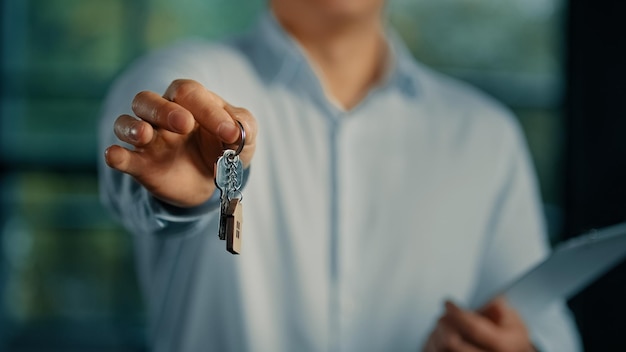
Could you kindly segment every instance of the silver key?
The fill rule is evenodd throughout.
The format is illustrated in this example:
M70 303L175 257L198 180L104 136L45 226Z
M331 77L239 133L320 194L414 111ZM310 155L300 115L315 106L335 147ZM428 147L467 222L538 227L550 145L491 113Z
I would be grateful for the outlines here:
M232 200L241 198L241 194L240 190L243 182L243 166L241 161L235 151L231 150L225 150L223 154L218 160L215 167L215 184L221 192L220 221L218 233L218 237L222 240L227 240L227 235L229 212L229 206Z
M238 191L242 184L243 180L243 166L238 155L235 155L235 151L231 150L225 150L222 156L217 161L215 169L215 182L217 187L222 191L222 195L224 196L226 192L231 191ZM236 186L236 190L233 189L233 186Z
M239 156L244 148L246 139L246 134L243 125L240 121L236 121L240 127L241 133L240 143L236 151L228 149L224 151L222 156L217 161L215 167L215 183L217 188L221 191L220 220L218 232L218 237L222 240L227 240L226 246L228 251L233 254L239 254L241 249L241 229L243 221L242 216L242 206L241 201L243 197L241 193L241 189L243 182L243 166Z

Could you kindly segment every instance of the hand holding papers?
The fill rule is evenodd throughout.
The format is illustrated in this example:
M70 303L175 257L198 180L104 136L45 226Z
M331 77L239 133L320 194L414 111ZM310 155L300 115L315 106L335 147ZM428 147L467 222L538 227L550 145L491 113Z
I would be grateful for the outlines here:
M573 295L595 280L602 274L621 261L626 254L626 223L616 225L599 230L595 230L588 234L580 236L558 245L549 257L500 291L498 295L504 295L511 306L515 308L526 321L531 320L533 316L539 313L551 303L560 298L567 298ZM488 302L477 302L481 304L472 308L476 309L480 308Z

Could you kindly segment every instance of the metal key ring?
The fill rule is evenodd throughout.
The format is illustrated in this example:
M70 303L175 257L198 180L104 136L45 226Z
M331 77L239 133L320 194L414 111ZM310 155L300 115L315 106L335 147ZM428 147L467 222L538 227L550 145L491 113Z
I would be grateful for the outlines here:
M245 130L242 124L239 120L235 120L239 125L241 132L241 141L233 157L235 157L239 155L245 146L246 134Z

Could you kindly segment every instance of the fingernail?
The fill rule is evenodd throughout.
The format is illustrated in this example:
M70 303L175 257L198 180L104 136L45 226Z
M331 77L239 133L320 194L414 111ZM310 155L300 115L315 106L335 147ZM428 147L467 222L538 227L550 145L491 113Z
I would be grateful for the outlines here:
M445 308L448 312L453 310L456 307L452 301L448 300L447 299L444 303Z
M104 159L106 164L110 166L111 165L109 152L111 148L112 147L109 147L105 149L104 154Z
M127 134L130 139L134 141L137 141L138 139L138 129L137 127L133 125L134 126L129 127L128 131L127 129Z
M233 143L236 141L238 134L239 130L237 126L236 126L234 122L222 122L218 127L217 132L219 137L224 141L229 143Z
M129 126L125 126L121 127L115 126L116 130L123 136L127 138L131 141L137 141L138 135L138 130L136 124L132 124Z

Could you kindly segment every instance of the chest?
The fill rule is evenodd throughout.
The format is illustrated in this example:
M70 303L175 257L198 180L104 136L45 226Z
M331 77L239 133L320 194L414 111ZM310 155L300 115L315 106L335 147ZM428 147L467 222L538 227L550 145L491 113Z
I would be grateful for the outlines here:
M259 121L259 141L247 192L257 215L252 215L266 230L258 235L278 247L285 245L273 243L277 233L285 233L286 247L299 253L317 253L321 259L338 252L337 265L347 272L356 272L369 265L381 275L393 266L414 266L417 260L425 266L454 267L472 270L481 247L492 203L488 161L481 150L473 150L472 138L459 138L458 128L441 120L426 108L404 102L394 96L385 96L369 101L349 114L337 115L307 99L276 94L256 108ZM372 284L379 280L370 274Z

